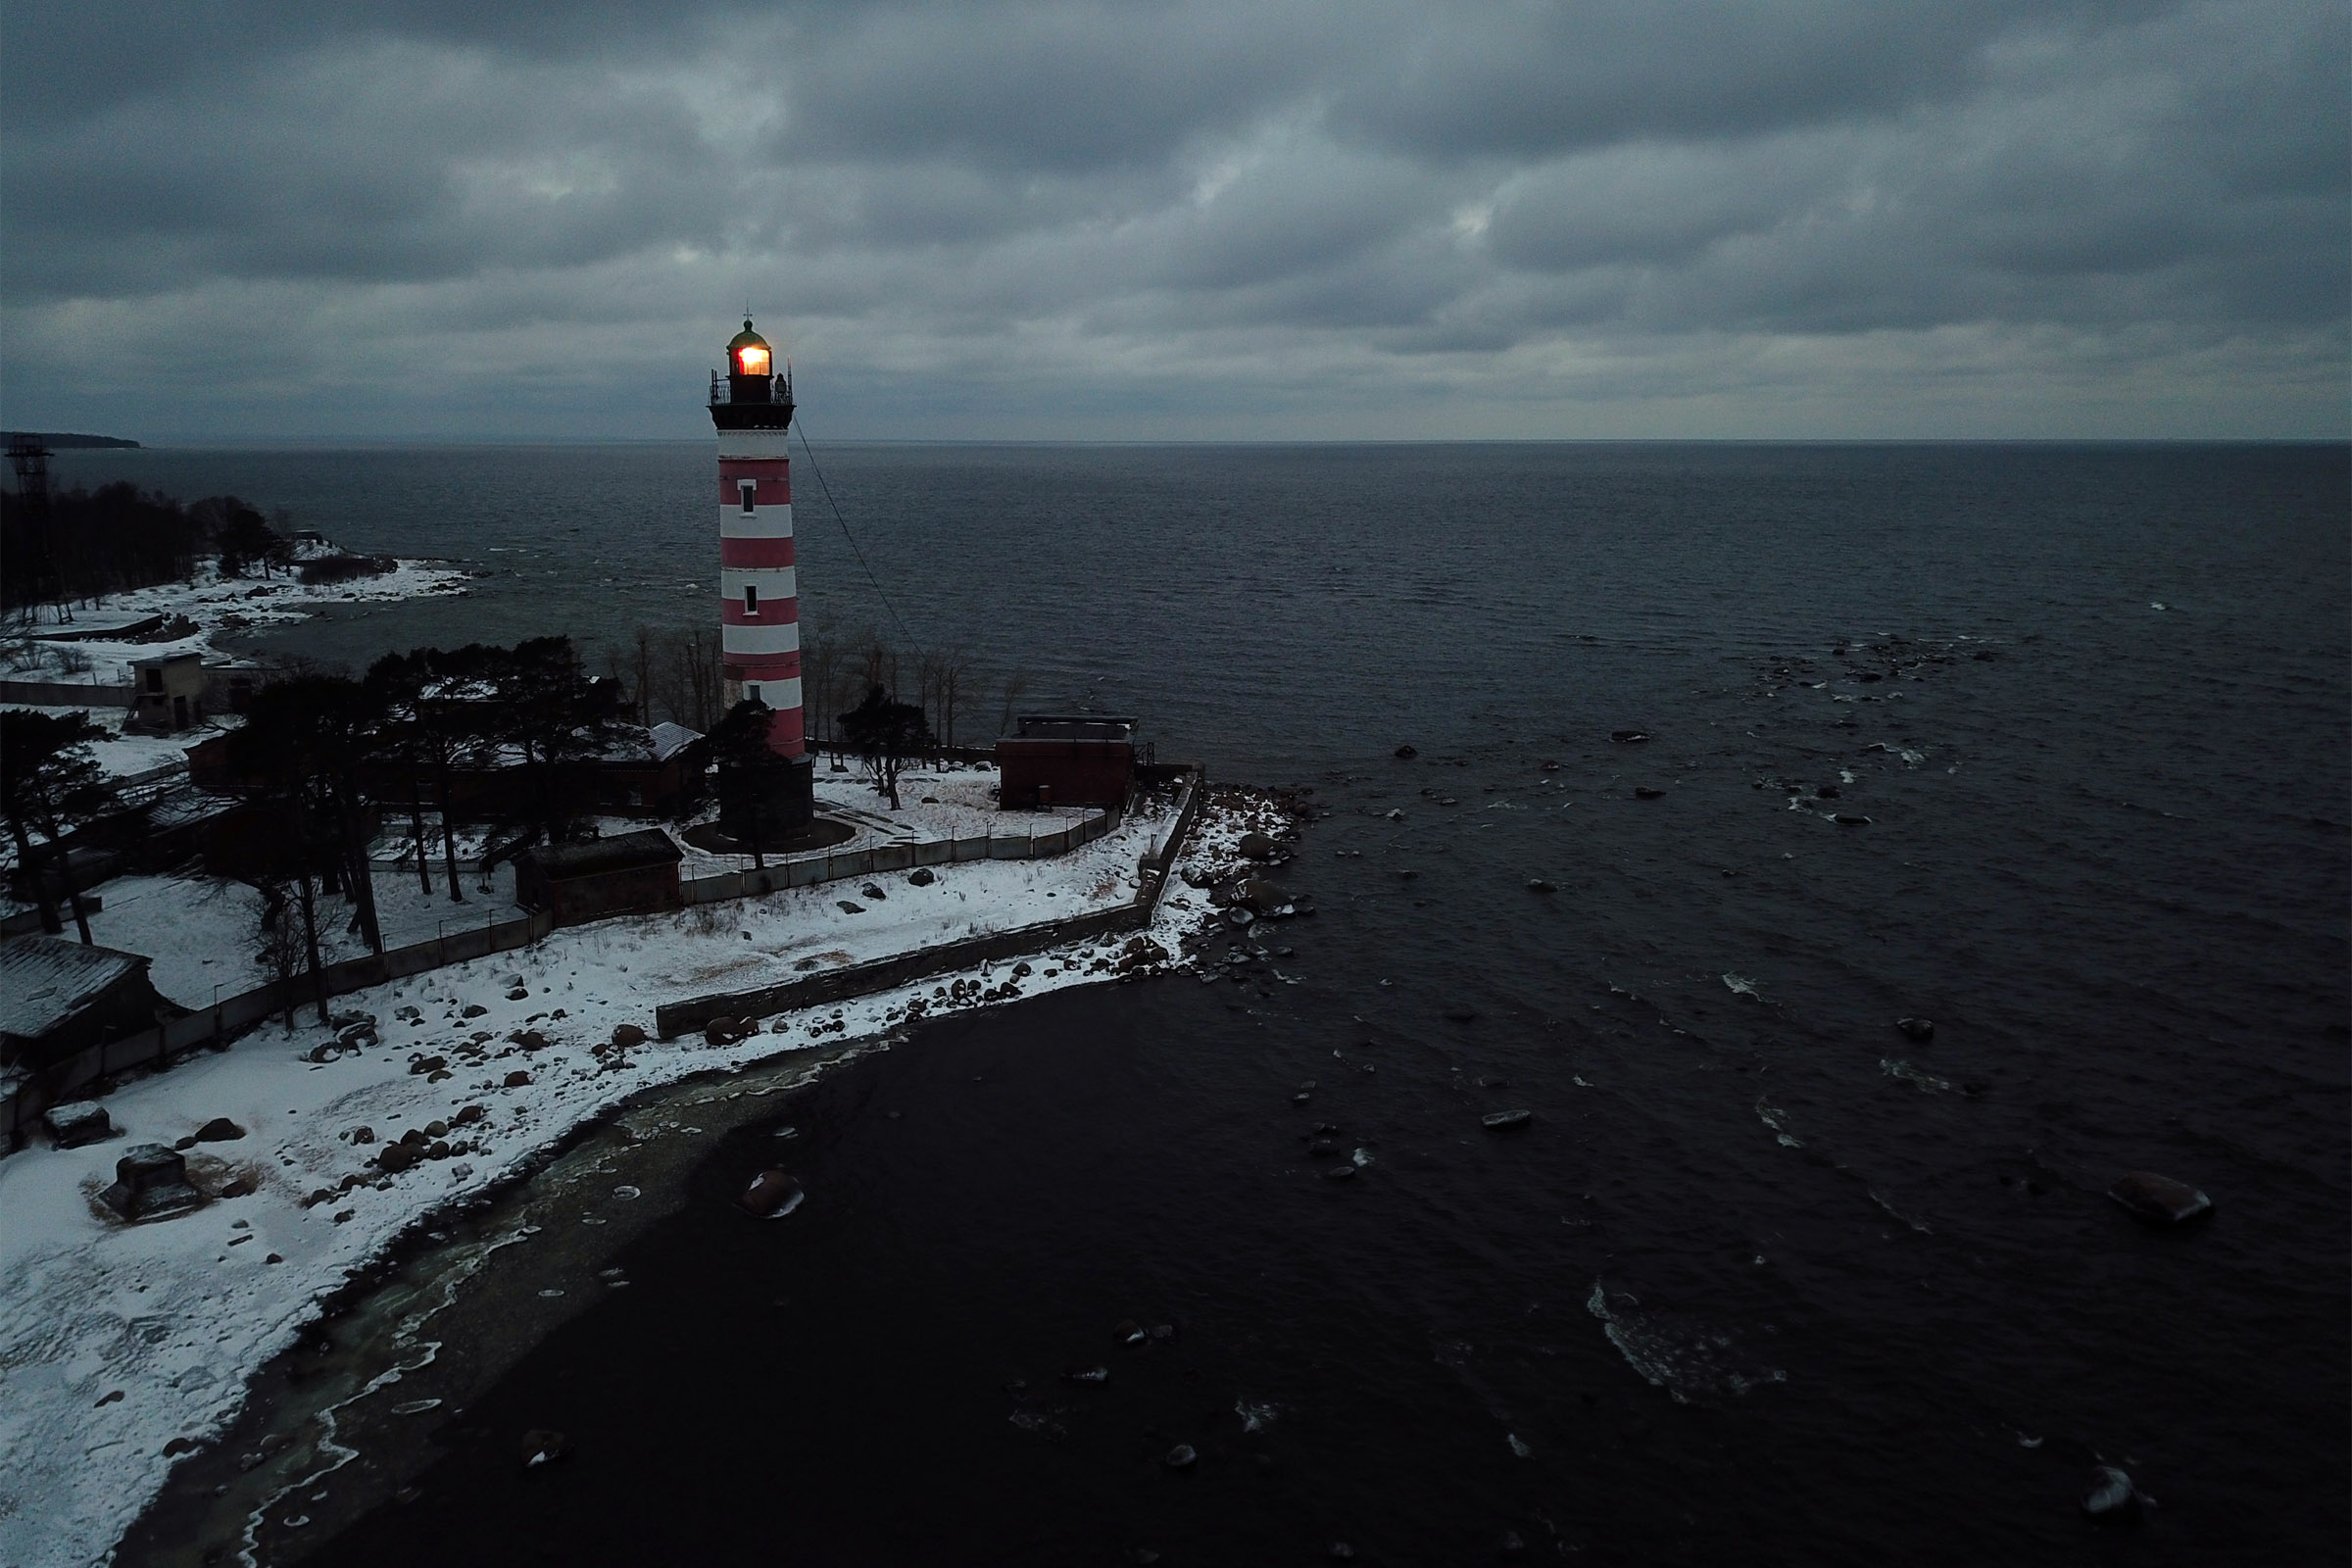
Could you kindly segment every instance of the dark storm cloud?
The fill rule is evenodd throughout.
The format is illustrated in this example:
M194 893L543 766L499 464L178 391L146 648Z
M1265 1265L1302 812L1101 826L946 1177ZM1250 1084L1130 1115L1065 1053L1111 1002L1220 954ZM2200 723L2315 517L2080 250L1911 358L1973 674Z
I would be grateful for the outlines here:
M2347 287L2345 21L2338 6L2297 0L1902 6L1837 0L1396 4L1115 0L567 7L559 13L454 4L7 5L0 108L7 416L17 423L106 423L134 387L186 386L174 434L331 433L325 407L420 431L574 429L637 430L748 295L830 380L833 416L883 433L1423 433L1434 407L1453 433L1743 432L1802 407L1801 434L2002 427L2046 434L2051 413L2094 409L2111 434L2340 430ZM138 378L110 372L107 335L133 329L147 348Z

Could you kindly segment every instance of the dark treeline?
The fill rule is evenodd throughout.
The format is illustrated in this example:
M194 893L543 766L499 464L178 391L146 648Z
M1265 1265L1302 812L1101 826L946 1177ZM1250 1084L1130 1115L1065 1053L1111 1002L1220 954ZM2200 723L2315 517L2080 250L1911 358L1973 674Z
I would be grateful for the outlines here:
M0 579L0 610L88 603L115 593L192 578L205 559L218 553L224 575L300 575L314 581L384 570L392 564L372 558L344 558L297 564L292 516L281 510L273 518L235 496L209 497L190 504L120 480L94 489L58 492L41 504L14 492L0 492L0 560L8 564Z
M301 671L260 691L227 745L227 769L234 784L277 828L267 853L249 857L243 876L261 899L261 941L284 979L319 971L318 901L326 893L349 900L351 929L380 955L385 946L376 915L369 853L386 808L409 815L420 888L434 894L432 846L423 818L428 806L439 814L439 854L448 898L466 902L458 860L455 787L463 774L494 770L520 775L522 788L502 793L488 828L492 846L481 858L482 874L533 845L594 835L597 792L585 764L629 744L627 705L617 684L588 676L567 637L550 637L506 647L415 650L376 661L364 677Z
M840 719L863 704L875 686L920 710L937 747L987 746L1008 727L1029 681L1024 669L986 664L968 644L906 654L869 625L845 626L828 614L800 621L805 733L819 747L838 743ZM662 631L640 625L628 647L606 650L605 672L621 685L634 720L646 726L664 718L709 735L727 712L719 628Z

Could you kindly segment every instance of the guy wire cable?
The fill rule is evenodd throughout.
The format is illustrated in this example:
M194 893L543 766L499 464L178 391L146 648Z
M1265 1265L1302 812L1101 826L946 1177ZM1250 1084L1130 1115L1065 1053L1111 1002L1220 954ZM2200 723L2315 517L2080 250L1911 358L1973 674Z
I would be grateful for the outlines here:
M926 657L919 641L915 639L884 590L850 530L813 455L803 420L795 410L793 425L799 431L805 453L839 526L875 592L903 635L913 649L918 661Z

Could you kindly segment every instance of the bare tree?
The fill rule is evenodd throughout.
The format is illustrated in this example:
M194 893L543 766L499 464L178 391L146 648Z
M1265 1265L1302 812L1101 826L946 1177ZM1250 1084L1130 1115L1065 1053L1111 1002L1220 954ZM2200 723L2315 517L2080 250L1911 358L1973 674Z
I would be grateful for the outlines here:
M670 719L706 735L715 727L725 709L721 636L713 630L699 627L670 634L664 643L661 688L662 703Z
M878 794L886 796L893 810L900 809L899 777L906 761L931 750L935 744L919 707L892 700L880 684L870 687L865 701L840 719L845 741L857 750Z
M1015 709L1028 687L1029 679L1026 669L1016 666L1005 673L1004 685L1003 707L998 733L1001 735L1011 731Z
M637 715L636 720L641 726L650 727L653 721L653 672L655 663L654 635L651 628L641 623L636 627L631 652L631 688Z
M915 705L924 715L926 724L935 737L944 730L944 690L946 682L946 659L943 652L934 650L918 650L915 660L916 695Z
M837 616L829 610L800 621L801 659L806 733L811 742L820 747L831 732L829 722L835 710L832 688L837 673L839 641Z
M939 729L947 749L952 752L956 743L956 718L959 699L975 676L975 657L969 644L958 644L939 656Z

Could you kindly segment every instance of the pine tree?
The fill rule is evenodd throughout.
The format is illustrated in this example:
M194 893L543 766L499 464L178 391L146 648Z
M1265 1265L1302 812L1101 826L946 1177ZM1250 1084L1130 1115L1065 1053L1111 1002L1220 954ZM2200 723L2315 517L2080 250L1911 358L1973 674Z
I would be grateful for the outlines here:
M53 886L63 890L83 945L94 943L86 912L73 882L65 839L70 830L122 808L120 794L91 753L90 744L107 736L82 710L58 716L12 708L0 710L0 802L18 850L19 863L32 887L44 932L62 933ZM41 859L49 859L54 870L44 870ZM36 848L32 837L37 833L43 842Z

